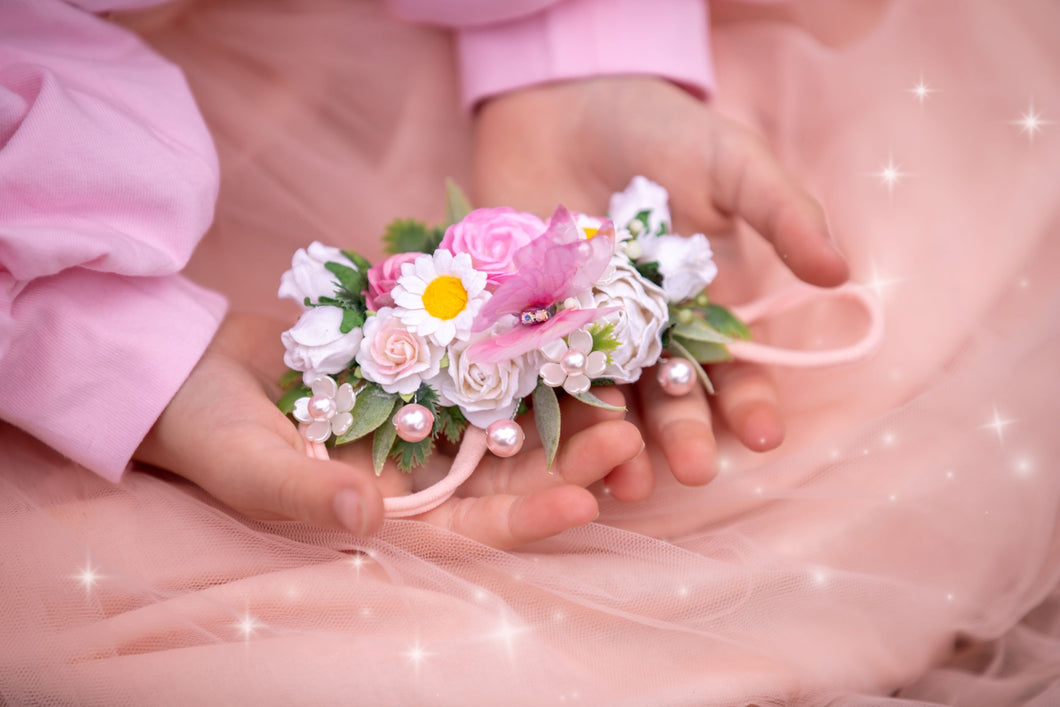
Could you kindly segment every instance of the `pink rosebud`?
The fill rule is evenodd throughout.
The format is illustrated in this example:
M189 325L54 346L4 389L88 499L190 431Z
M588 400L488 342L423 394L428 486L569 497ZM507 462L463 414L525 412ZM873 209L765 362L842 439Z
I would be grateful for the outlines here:
M491 289L516 271L513 259L515 252L535 239L545 232L546 224L535 215L517 211L507 207L477 209L469 213L464 219L448 228L439 247L449 250L455 254L466 253L471 256L473 268L486 274Z
M382 308L395 306L391 293L401 275L401 266L405 263L412 263L421 253L415 252L407 252L393 255L371 267L367 273L369 289L366 293L366 305L369 310L378 311Z

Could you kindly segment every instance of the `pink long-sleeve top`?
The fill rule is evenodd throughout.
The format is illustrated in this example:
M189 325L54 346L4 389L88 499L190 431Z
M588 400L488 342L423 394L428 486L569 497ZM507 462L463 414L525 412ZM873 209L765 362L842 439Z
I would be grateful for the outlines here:
M0 418L17 425L75 461L117 482L139 444L199 359L225 315L225 300L179 275L211 221L219 180L217 158L208 132L181 73L131 34L90 13L154 5L158 0L6 0L0 10ZM602 74L649 73L664 76L703 96L713 88L706 42L705 7L700 0L512 0L387 0L397 15L457 28L465 104L530 84Z

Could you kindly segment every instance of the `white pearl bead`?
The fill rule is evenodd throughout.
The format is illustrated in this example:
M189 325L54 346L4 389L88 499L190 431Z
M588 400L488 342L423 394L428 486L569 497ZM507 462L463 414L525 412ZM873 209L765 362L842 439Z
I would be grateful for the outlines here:
M487 429L487 447L495 455L499 457L511 457L518 453L522 448L525 438L525 434L520 425L513 420L504 419L493 422Z
M307 407L309 415L313 420L319 421L328 420L334 415L337 410L335 402L333 399L327 396L318 394L311 397Z
M659 365L657 372L657 379L664 392L674 396L681 396L690 392L696 385L696 374L690 362L681 358L670 358Z
M586 354L576 349L570 349L562 357L560 364L564 372L569 376L577 375L583 373L586 365Z
M398 436L405 441L414 443L421 441L430 435L434 421L434 416L425 406L417 404L406 404L394 414L393 421Z

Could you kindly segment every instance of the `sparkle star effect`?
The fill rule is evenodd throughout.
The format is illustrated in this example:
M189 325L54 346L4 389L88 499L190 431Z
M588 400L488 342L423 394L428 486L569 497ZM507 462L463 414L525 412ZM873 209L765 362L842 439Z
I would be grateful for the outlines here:
M901 165L895 164L893 157L889 155L888 162L884 165L882 165L879 171L871 174L879 179L883 185L887 187L889 195L893 195L894 188L906 177L912 176L901 171Z
M937 92L927 84L925 83L922 74L918 82L915 86L907 90L911 93L914 94L921 105L923 105L926 98L932 93Z
M417 676L418 674L420 665L429 657L433 654L426 651L422 645L417 641L401 654L407 658L412 665Z
M250 637L259 629L266 626L247 612L233 625L243 637L245 641L249 641Z
M1042 127L1052 125L1054 121L1045 120L1040 113L1036 110L1032 101L1026 111L1021 115L1019 120L1012 121L1012 124L1020 127L1020 135L1026 134L1029 142L1033 143L1035 138L1041 131Z
M79 582L84 588L87 596L94 589L96 585L103 576L99 573L98 568L93 567L90 559L86 559L85 565L74 575L71 578Z
M1015 423L1015 420L1003 418L995 405L993 408L993 416L990 422L981 426L981 429L990 429L996 434L1000 443L1004 445L1004 429L1008 426Z
M902 278L891 277L881 274L875 260L870 259L871 277L863 284L874 293L878 299L883 299L888 289L894 285L903 281Z
M530 630L525 626L513 625L508 623L507 619L502 617L497 630L489 637L504 643L509 660L514 660L514 639L519 635Z

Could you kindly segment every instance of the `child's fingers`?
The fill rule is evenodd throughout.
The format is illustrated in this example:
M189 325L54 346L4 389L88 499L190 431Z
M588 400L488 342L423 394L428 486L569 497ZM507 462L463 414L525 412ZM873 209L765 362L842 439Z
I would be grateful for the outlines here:
M837 286L849 278L849 270L845 260L831 240L825 213L819 202L800 186L780 164L762 140L751 132L725 120L716 129L726 131L725 137L715 141L709 189L718 208L744 219L760 234L772 243L777 253L794 274L809 283L821 286Z
M733 362L712 367L711 374L718 389L717 404L724 421L745 446L755 451L767 451L780 445L784 437L784 428L775 387L765 370L753 364L741 362Z
M440 526L495 548L506 549L547 538L568 529L591 522L599 514L596 498L582 487L563 485L527 495L494 495L482 497L454 498L419 518L424 521Z
M698 385L688 394L675 397L663 391L652 370L643 375L639 386L643 419L651 440L655 442L665 457L675 478L683 484L693 486L706 484L716 476L716 445L711 422L711 414L704 390Z
M557 455L550 470L546 470L545 453L540 448L522 453L509 459L496 459L482 465L459 490L461 496L482 496L511 494L524 495L569 484L585 487L602 479L617 466L634 458L643 446L643 441L637 426L622 420L611 420L599 423L561 440Z

